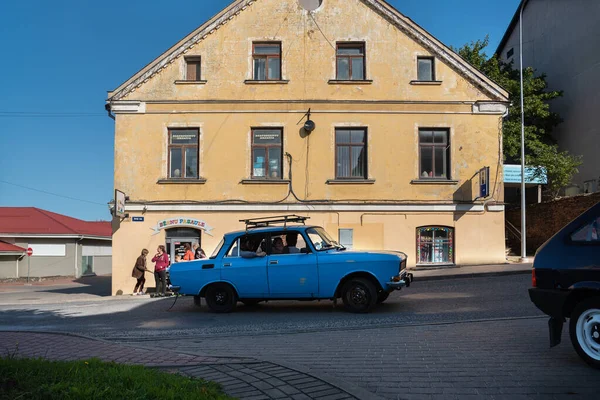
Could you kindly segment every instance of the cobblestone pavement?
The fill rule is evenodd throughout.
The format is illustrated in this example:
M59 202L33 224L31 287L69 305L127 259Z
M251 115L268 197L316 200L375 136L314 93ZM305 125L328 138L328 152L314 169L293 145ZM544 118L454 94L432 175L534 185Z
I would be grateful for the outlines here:
M214 338L154 342L154 346L162 346L205 354L236 355L242 354L266 360L303 366L314 375L325 374L360 386L370 392L389 399L564 399L597 399L600 395L600 372L589 367L578 358L565 331L561 346L549 350L546 318L534 318L465 323L424 325L419 326L346 331L252 336L219 339Z
M234 397L251 400L288 398L298 400L316 398L324 400L339 400L373 397L359 388L351 389L347 384L345 390L336 385L295 369L283 367L269 362L260 362L247 358L227 357L211 357L152 350L148 348L138 348L71 335L18 332L0 332L0 357L46 358L52 360L80 360L93 358L127 364L137 364L160 368L165 370L220 383L226 393ZM357 396L351 395L352 390L357 392Z

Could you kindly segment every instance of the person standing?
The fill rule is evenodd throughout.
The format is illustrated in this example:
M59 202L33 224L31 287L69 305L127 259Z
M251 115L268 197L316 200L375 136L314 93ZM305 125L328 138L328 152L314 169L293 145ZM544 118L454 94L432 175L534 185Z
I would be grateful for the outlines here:
M200 248L199 244L194 244L193 248L194 250L194 255L195 259L202 259L207 258L205 253L203 249L201 248Z
M183 256L183 261L193 261L195 258L195 256L191 249L191 245L189 243L185 243L184 245L185 251L184 258Z
M136 278L137 282L132 295L142 295L144 294L143 290L146 279L145 278L145 272L148 271L147 267L147 263L146 259L148 254L149 253L147 249L143 249L140 256L137 259L134 267L132 273L132 277Z
M154 273L156 284L156 295L162 297L166 295L166 269L169 265L169 259L166 253L166 249L164 245L160 245L157 250L157 254L152 258L152 262L156 262Z

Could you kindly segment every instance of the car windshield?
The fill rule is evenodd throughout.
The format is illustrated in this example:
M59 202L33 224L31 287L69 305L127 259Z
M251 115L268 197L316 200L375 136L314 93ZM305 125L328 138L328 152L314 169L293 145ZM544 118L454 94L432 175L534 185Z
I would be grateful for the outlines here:
M224 243L224 237L216 247L212 254L211 253L210 259L215 259L217 256L220 250Z
M321 227L315 228L309 228L306 232L314 246L317 251L321 251L336 247L343 248L336 241L332 239L330 235Z

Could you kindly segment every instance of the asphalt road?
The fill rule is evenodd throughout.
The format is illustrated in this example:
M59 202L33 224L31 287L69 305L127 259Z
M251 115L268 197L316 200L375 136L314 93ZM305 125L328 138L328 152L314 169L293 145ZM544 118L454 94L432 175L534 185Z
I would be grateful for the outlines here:
M393 293L385 303L377 307L373 313L365 315L347 313L340 302L335 309L331 301L311 302L298 302L294 301L262 303L254 307L246 307L240 303L235 313L223 315L208 312L205 306L197 308L190 297L181 297L169 312L175 299L124 298L92 302L73 302L58 304L44 304L3 306L0 312L0 326L4 329L46 330L75 332L96 337L136 341L162 338L191 336L196 337L254 335L360 329L369 329L420 324L508 318L536 317L543 315L529 301L527 290L530 285L530 278L527 274L514 276L458 279L416 282L409 288Z

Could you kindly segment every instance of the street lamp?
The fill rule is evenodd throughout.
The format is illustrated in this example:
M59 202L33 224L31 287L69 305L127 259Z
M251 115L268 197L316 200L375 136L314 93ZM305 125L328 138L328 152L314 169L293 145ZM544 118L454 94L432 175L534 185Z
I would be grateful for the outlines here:
M520 44L519 48L520 56L520 94L521 116L521 262L527 262L526 247L526 203L525 180L525 132L524 109L523 68L523 33L522 29L523 21L523 10L527 1L523 0L520 9L519 28Z

